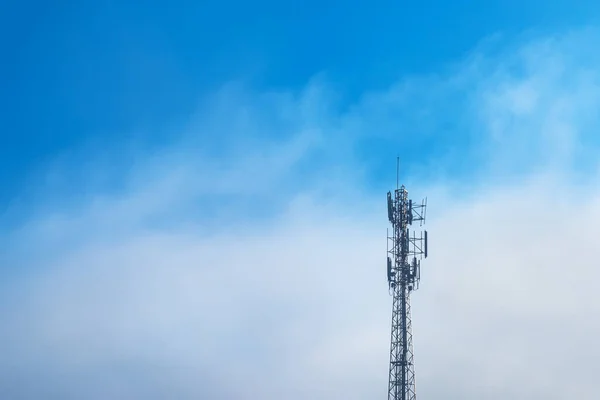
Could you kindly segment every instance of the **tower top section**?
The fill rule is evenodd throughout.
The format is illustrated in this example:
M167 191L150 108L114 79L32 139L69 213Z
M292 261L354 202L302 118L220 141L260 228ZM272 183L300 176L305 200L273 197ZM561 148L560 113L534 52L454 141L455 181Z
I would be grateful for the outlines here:
M428 256L428 237L426 229L418 234L410 227L418 222L420 227L424 225L426 218L427 198L423 199L419 204L408 198L408 192L403 184L392 192L387 192L387 205L388 219L392 226L392 235L388 235L388 248L387 271L389 287L393 289L398 285L405 285L409 291L417 290L420 280L420 260Z

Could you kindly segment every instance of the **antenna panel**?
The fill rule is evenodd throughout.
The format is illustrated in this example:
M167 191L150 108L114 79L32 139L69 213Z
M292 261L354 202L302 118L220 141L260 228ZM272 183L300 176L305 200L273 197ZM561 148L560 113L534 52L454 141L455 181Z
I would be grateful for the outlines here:
M391 223L393 223L394 219L394 208L392 199L391 194L391 192L388 192L387 195L387 202L388 214L388 218Z

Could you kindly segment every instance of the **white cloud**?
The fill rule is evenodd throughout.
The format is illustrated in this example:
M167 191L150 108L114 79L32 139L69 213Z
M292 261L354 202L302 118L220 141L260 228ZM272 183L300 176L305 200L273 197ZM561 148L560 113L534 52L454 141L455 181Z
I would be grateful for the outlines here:
M0 396L8 398L182 398L269 399L382 398L386 396L390 306L385 279L385 193L361 192L361 178L348 179L356 164L335 165L341 153L353 160L352 148L376 115L391 123L398 104L407 104L409 81L386 93L371 95L341 116L315 86L298 98L280 93L256 98L261 107L235 104L232 121L199 119L183 143L148 161L132 172L129 186L123 193L95 197L74 212L63 212L32 221L14 234L15 249L8 253L16 271L5 276L0 312L4 321L0 330ZM463 83L470 94L461 104L465 118L475 101L482 111L468 122L493 138L494 147L485 153L494 167L475 188L445 185L411 187L411 194L429 195L430 258L423 263L422 287L413 297L417 390L422 398L475 399L593 399L600 391L592 374L600 325L592 318L599 310L596 237L600 237L600 194L593 178L581 186L573 184L566 163L549 165L544 159L572 157L574 149L586 142L590 112L598 103L596 78L589 68L580 68L570 49L597 40L590 32L524 46L498 65L475 56L450 77L423 79L435 92L451 98ZM260 159L250 150L234 163L222 164L213 159L196 160L184 146L198 129L220 130L220 123L243 131L286 126L286 139L260 153ZM511 166L542 144L531 163L542 160L543 170L508 183L497 179L499 165ZM295 168L342 137L352 131L345 144L306 182ZM248 220L241 203L249 188L255 190L253 205L282 206L267 219ZM239 199L210 210L218 227L192 212L210 195ZM428 119L441 104L423 102L422 118ZM324 182L333 184L338 193L326 192ZM227 109L227 98L221 98L220 108ZM175 215L177 223L165 225Z

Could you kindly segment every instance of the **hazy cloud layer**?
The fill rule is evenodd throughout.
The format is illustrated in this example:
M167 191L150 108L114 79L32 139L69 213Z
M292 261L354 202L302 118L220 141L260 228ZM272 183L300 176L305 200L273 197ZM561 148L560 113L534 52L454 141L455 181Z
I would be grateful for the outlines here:
M558 37L531 40L492 56L485 47L441 76L409 78L383 93L366 94L359 103L342 111L332 105L332 97L317 81L302 94L242 95L226 87L213 106L230 112L199 114L179 143L137 163L120 192L103 193L90 188L88 197L73 207L41 212L11 233L10 247L1 252L12 268L4 269L0 307L0 398L278 399L386 398L390 303L385 280L385 193L366 191L366 174L357 154L374 126L379 127L376 139L399 147L407 140L393 136L401 125L417 127L424 121L420 140L434 140L433 132L449 120L465 131L452 130L457 145L445 147L437 167L434 158L422 164L434 184L411 185L411 196L429 196L430 258L423 263L422 286L413 298L417 385L420 398L471 399L597 399L600 387L593 375L600 325L594 317L599 310L596 237L600 237L600 193L595 159L600 60L584 57L598 42L596 32L584 31ZM192 133L198 130L228 131L252 133L242 147L227 146L228 163L207 157ZM461 144L467 148L458 152L480 170L467 186L458 186L444 175ZM261 129L285 130L279 142L265 134L270 146L261 145Z

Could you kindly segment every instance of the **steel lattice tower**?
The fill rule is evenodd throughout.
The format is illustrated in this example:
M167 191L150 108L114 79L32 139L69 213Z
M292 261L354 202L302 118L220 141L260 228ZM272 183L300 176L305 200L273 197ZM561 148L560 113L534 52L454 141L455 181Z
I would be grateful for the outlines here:
M391 192L387 193L388 218L392 226L392 236L388 235L387 273L389 289L393 296L388 395L388 400L416 400L414 363L410 299L411 292L417 289L420 281L420 260L427 257L427 231L421 232L418 238L413 230L412 237L409 227L414 222L419 221L421 227L425 220L426 210L426 199L419 205L414 204L408 197L408 193L404 185L395 190L393 197Z

